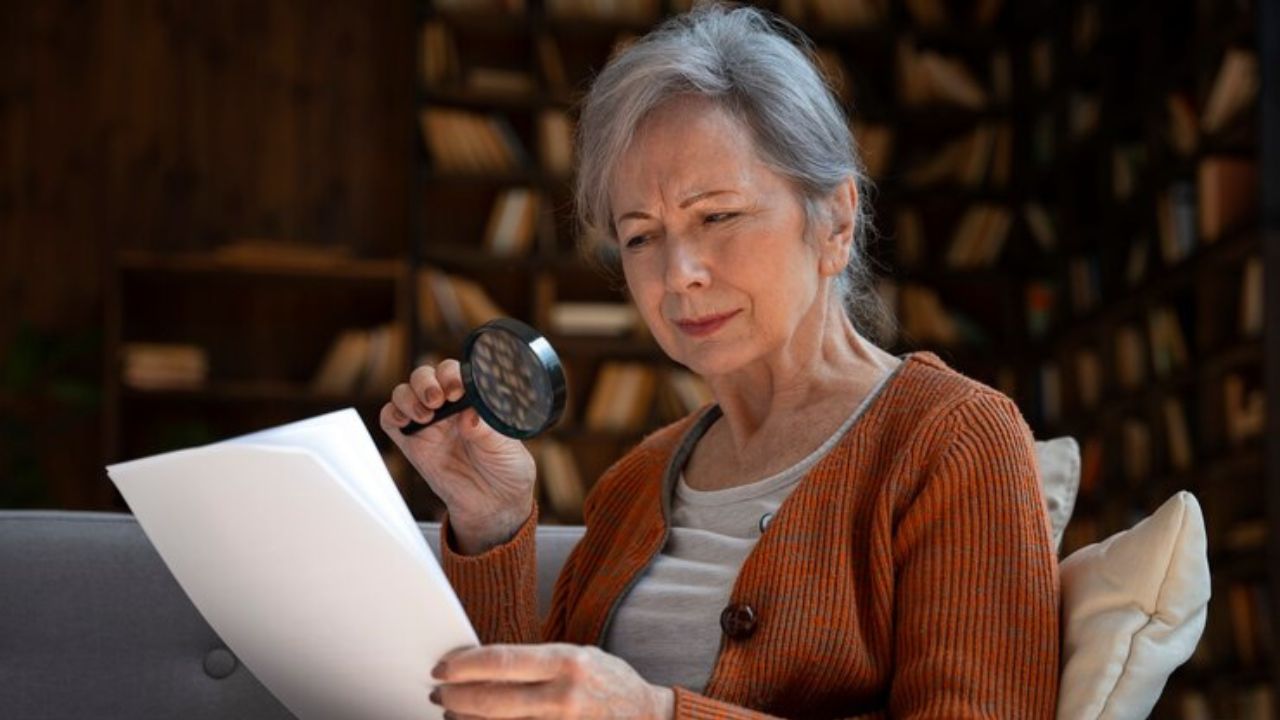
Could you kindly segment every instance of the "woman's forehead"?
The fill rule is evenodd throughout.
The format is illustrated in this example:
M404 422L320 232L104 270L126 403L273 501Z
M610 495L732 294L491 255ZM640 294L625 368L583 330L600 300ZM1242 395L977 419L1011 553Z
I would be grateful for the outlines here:
M729 113L710 101L661 107L642 122L631 144L615 166L610 183L610 193L615 204L631 197L657 192L667 193L666 201L679 202L691 196L722 190L734 190L759 181L759 174L768 170L756 151L750 131ZM615 207L615 211L626 212L623 208Z

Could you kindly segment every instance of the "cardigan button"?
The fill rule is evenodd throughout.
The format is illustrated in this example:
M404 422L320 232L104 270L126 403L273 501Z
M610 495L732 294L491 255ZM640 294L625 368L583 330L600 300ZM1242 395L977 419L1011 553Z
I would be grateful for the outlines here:
M751 636L756 629L758 620L756 612L749 604L730 604L721 612L720 623L723 631L730 639L743 640Z

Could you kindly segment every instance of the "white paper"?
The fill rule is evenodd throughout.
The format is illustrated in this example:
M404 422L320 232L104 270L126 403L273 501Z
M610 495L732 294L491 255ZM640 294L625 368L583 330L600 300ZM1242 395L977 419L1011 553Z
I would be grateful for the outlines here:
M357 413L349 409L216 444L110 466L108 472L156 549L200 612L241 661L291 711L302 720L360 718L440 718L440 709L429 702L431 668L447 650L479 644L463 609L403 503Z

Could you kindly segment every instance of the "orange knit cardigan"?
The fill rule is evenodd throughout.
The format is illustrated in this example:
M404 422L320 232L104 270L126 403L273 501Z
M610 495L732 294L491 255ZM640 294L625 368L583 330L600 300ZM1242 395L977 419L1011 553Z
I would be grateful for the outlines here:
M1008 398L954 371L932 354L915 352L834 449L813 468L783 504L741 568L729 601L755 610L756 628L748 637L725 637L704 695L676 687L676 718L833 717L916 718L1052 718L1055 710L1059 669L1058 579L1031 436L1015 405ZM564 563L548 616L539 631L535 608L535 516L509 542L475 557L452 552L447 523L442 530L443 565L483 643L601 643L615 607L665 544L671 483L688 453L675 453L699 413L654 433L601 476L585 503L586 534Z

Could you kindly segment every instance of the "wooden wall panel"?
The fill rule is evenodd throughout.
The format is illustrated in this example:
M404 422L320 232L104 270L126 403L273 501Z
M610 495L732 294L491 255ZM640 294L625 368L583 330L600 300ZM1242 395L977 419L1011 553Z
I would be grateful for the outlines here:
M352 3L335 0L168 2L161 0L8 2L0 28L0 368L21 325L55 341L100 332L105 288L115 247L200 248L234 237L267 236L349 246L366 255L383 256L406 253L409 243L409 201L414 123L412 85L412 3ZM52 457L69 437L46 438L42 454L55 505L92 507L100 493L77 484L97 482L98 452L82 452L72 468ZM23 414L30 425L58 412L47 397L4 400L0 413ZM93 435L97 419L91 417L77 431ZM92 367L82 372L93 383L100 379ZM82 436L77 444L96 449L99 445Z

